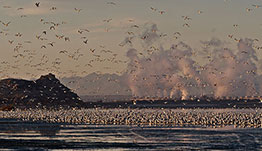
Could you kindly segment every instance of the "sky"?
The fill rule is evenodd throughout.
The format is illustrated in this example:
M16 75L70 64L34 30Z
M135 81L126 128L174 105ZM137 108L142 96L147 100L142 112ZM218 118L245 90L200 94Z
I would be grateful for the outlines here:
M247 38L256 39L254 46L262 47L262 22L261 18L262 10L262 0L151 0L42 0L0 0L0 76L2 78L10 77L19 78L36 78L43 74L51 72L55 73L58 77L80 76L84 76L93 72L102 73L112 73L121 74L125 72L127 68L129 59L127 56L128 49L135 47L138 49L144 47L138 42L131 45L119 46L124 39L129 36L127 32L133 32L142 33L144 28L149 24L156 24L159 34L168 35L159 43L165 43L162 47L181 41L185 42L195 50L202 49L202 42L216 38L221 40L231 47L236 47L236 40L242 38ZM261 50L256 50L259 58L262 56ZM39 8L34 4L40 2ZM201 59L196 57L197 61L201 62ZM133 28L134 24L140 28ZM173 35L178 32L182 35ZM228 37L232 34L232 38Z

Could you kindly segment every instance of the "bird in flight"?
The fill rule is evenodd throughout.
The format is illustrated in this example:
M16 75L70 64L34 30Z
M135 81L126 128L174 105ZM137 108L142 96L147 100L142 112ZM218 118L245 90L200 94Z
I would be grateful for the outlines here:
M49 43L47 44L53 47L55 42L51 42Z
M3 25L7 27L11 22L6 23L2 22Z
M75 11L79 13L82 9L74 8Z
M54 7L51 7L50 10L56 10L58 8Z
M24 41L24 43L33 43L30 41Z
M203 12L204 11L198 10L198 14L202 14Z
M165 11L159 11L159 12L161 15L165 13Z
M43 44L41 47L42 50L42 48L46 48L45 44L44 46Z
M151 10L156 11L158 9L151 7L150 8Z
M16 33L15 36L17 37L21 37L23 35L20 33Z
M56 38L61 39L65 38L64 37L64 35L56 35Z
M80 30L76 31L81 34L84 32Z
M11 45L14 41L15 40L8 40L8 41Z
M240 42L242 40L240 39L235 38L233 39L237 42Z
M35 4L37 8L38 7L40 6L40 2L36 2Z
M107 4L116 5L116 3L114 2L107 2Z
M181 36L181 33L179 32L175 32L174 35L177 35Z
M247 8L246 7L246 11L249 12L253 9Z
M3 6L3 8L11 8L11 6Z
M58 53L69 53L65 50L63 50Z
M50 28L51 31L52 29L55 30L55 28L56 27L52 26Z
M80 29L80 30L88 32L91 32L87 29Z
M91 49L90 47L90 50L93 54L95 51L95 49Z
M131 27L139 28L139 26L137 25L132 25Z
M232 39L233 37L233 35L228 35L228 37Z
M104 19L103 22L107 22L107 23L111 21L113 19L109 18L111 19Z
M69 37L65 37L65 41L70 41Z
M187 16L183 16L181 17L185 20L191 20L193 19Z
M77 31L80 35L81 34L84 32L91 32L87 29L80 29Z
M84 40L86 41L82 41L86 44L88 43L88 39Z
M129 31L126 33L129 35L134 35L134 33Z
M254 6L255 8L259 8L262 7L262 5L251 5Z
M182 27L186 27L185 26L189 28L190 26L190 25L186 23L182 25L184 26Z

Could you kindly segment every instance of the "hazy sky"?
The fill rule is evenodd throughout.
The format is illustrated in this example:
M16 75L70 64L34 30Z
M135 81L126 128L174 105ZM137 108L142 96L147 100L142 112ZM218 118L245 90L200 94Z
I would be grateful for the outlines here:
M133 25L137 25L141 28L147 23L153 23L157 24L160 33L166 33L171 44L175 32L180 32L181 35L177 41L184 41L192 47L198 49L200 46L200 40L209 40L214 37L218 38L229 43L235 43L235 41L227 36L232 34L234 38L251 38L258 39L257 45L261 47L262 33L262 22L261 18L262 10L262 0L111 0L37 0L0 0L0 54L0 77L37 77L41 74L52 72L56 72L59 76L80 75L85 75L92 72L100 71L103 73L120 73L125 70L127 58L125 57L128 47L118 46L125 38ZM40 6L36 7L36 2L40 2ZM65 37L69 37L70 41L65 41ZM181 16L188 16L189 21ZM60 39L55 36L65 36ZM81 34L77 31L79 30L84 32ZM164 11L163 15L158 11ZM55 26L55 30L49 28ZM89 32L82 30L86 28ZM186 22L190 27L186 27ZM64 49L68 53L63 53ZM104 52L108 50L113 52ZM42 33L46 30L46 34ZM151 7L157 10L152 10Z

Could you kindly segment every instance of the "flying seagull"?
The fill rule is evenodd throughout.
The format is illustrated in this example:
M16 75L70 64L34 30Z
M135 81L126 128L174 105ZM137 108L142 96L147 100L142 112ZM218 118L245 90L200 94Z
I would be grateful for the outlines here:
M40 2L36 2L35 4L38 8L40 6Z

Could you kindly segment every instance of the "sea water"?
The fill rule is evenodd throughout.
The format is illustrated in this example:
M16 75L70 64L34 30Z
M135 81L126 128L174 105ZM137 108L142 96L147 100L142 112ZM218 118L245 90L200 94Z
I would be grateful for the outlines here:
M58 124L30 122L20 121L12 119L0 119L0 150L104 150L182 150L189 150L193 149L202 150L262 150L262 128L235 128L232 126L226 126L222 128L187 127L171 127L143 126L107 125L66 124Z

